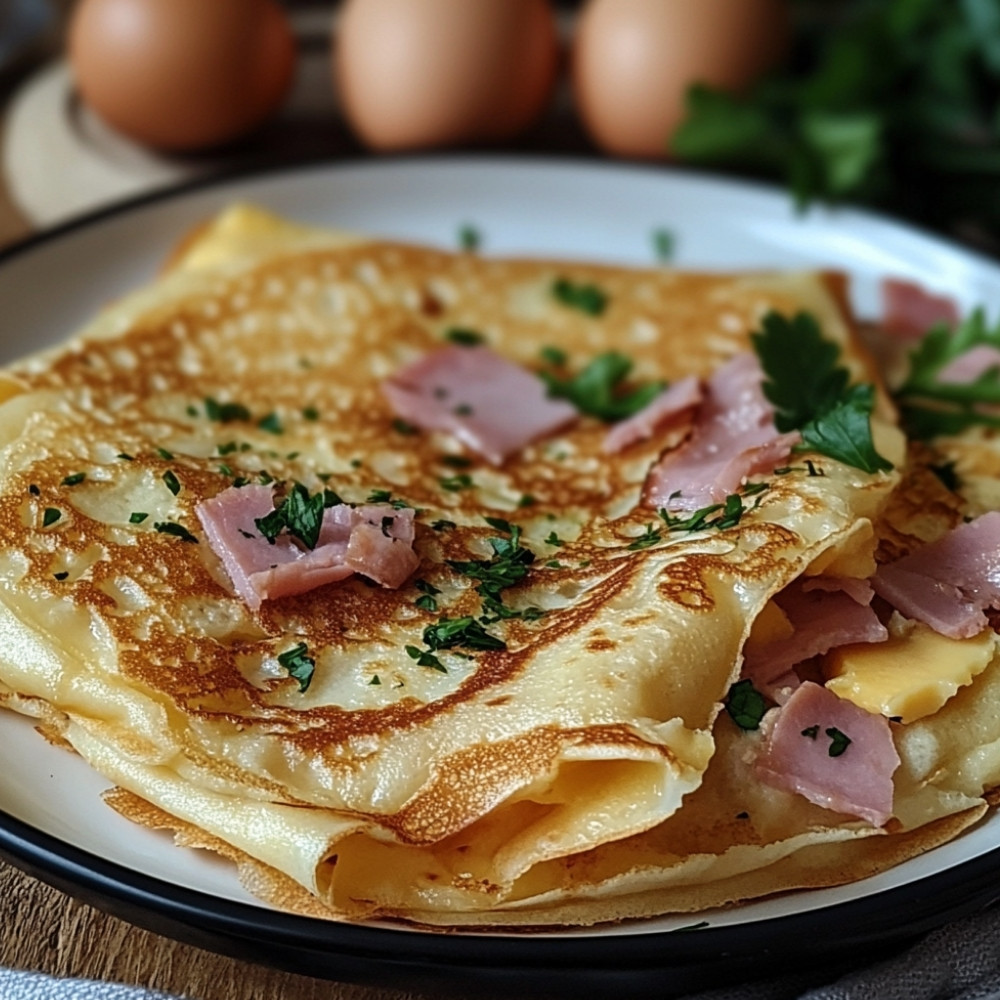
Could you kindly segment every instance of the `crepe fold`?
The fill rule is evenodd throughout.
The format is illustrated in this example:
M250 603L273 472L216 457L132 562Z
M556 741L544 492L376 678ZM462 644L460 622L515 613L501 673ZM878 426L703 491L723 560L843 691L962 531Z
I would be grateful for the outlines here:
M640 497L644 476L665 442L655 438L612 456L602 450L605 426L589 417L492 468L463 454L449 435L401 429L378 386L401 367L442 346L452 328L477 331L497 353L532 370L544 345L584 363L611 349L628 354L639 382L708 375L741 350L766 311L812 311L856 380L879 381L856 341L838 280L819 274L712 275L480 257L322 233L237 207L199 234L152 286L111 306L68 344L10 367L0 388L0 696L9 707L38 717L47 736L64 741L117 786L111 804L143 823L180 830L185 843L210 846L240 860L249 885L284 905L351 918L389 914L433 924L581 923L712 905L793 885L832 881L854 842L882 837L878 830L746 783L744 738L720 712L754 621L773 596L803 573L869 573L878 520L899 473L866 473L826 459L818 476L802 465L773 478L734 528L690 533L661 530L654 544L636 544L657 521ZM410 583L391 591L357 578L247 609L200 531L195 507L241 478L333 490L345 503L395 502L416 508L418 569ZM416 661L424 629L441 615L477 617L484 610L475 583L450 564L489 557L498 519L515 525L535 559L527 576L504 594L517 616L490 623L505 649L440 648L438 670ZM974 782L942 791L911 826L976 815L981 805ZM600 287L611 303L600 318L567 306L551 294L556 280ZM880 450L900 465L904 447L881 389L872 426ZM300 646L315 665L306 691L280 659Z

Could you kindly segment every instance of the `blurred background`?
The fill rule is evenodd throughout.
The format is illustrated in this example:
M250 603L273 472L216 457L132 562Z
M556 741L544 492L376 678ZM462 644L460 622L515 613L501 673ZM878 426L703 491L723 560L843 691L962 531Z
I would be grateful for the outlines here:
M216 173L308 160L458 151L494 151L643 161L718 171L782 184L801 208L838 201L869 205L997 254L1000 239L1000 0L356 0L0 0L0 242L124 198Z

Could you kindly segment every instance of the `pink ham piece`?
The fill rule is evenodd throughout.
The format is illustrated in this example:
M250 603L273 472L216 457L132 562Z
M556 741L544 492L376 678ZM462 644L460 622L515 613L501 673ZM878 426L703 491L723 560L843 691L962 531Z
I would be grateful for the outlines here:
M706 383L706 397L697 415L694 429L688 441L665 455L650 471L644 489L645 500L649 505L674 510L697 510L710 504L723 502L727 495L736 492L748 476L770 471L788 457L792 447L801 440L799 433L779 434L774 425L773 408L762 393L763 372L755 355L747 351L736 356L716 371Z
M891 818L893 805L893 774L900 763L888 721L884 716L872 714L812 682L806 682L796 689L785 704L765 716L765 746L756 763L756 771L763 782L801 795L816 805L860 818L880 827ZM839 756L830 756L836 735L832 729L851 740Z
M299 594L359 573L386 587L399 588L420 563L412 547L414 538L413 509L396 509L387 504L353 507L338 505L325 509L317 546L310 552L284 531L271 543L259 533L254 520L274 511L273 489L269 486L251 485L228 489L197 506L196 511L210 545L223 564L238 595L255 611L266 600Z
M533 374L484 347L450 346L434 352L400 371L381 384L381 389L397 416L423 429L450 432L470 449L497 466L531 442L566 425L578 417L577 410L567 401L548 398L545 384Z
M937 380L942 383L959 385L972 383L991 370L1000 370L1000 349L992 345L979 344L958 356L941 368L937 375Z
M922 621L941 634L954 638L968 638L981 632L989 624L983 610L989 607L1000 607L1000 512L991 511L967 523L960 525L943 537L899 560L880 566L872 580L875 592L906 617Z
M690 375L666 388L641 410L632 416L616 424L607 432L603 444L603 451L608 454L615 454L640 441L650 438L660 427L673 420L700 403L703 394L700 380Z
M883 306L882 328L888 333L902 340L914 341L920 339L934 326L942 323L952 327L958 324L960 316L956 303L947 296L939 296L928 292L919 284L899 279L885 279L881 286Z
M756 688L776 701L783 701L786 688L797 686L797 679L788 672L797 664L844 644L881 642L888 639L888 632L870 606L874 593L866 581L829 578L820 577L796 580L776 597L775 601L795 630L792 636L766 643L747 643L743 674L752 680Z

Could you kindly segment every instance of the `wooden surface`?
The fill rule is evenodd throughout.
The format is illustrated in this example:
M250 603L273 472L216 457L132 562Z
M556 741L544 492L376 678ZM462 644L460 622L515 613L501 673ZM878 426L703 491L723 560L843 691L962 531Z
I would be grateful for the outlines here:
M272 970L212 954L141 930L78 901L0 862L0 966L43 972L64 977L78 977L144 986L183 996L189 1000L403 1000L417 995L326 982ZM0 178L0 248L31 233L30 226L11 201Z

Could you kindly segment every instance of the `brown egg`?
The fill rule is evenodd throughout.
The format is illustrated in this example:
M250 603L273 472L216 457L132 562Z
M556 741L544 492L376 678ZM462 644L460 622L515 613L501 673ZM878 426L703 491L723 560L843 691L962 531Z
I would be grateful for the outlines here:
M590 0L580 15L573 47L573 87L576 106L589 135L607 151L626 156L652 158L668 156L669 137L685 115L685 93L696 81L732 91L741 91L781 58L788 37L789 17L786 0Z
M293 74L295 44L287 18L275 0L82 0L74 12L69 33L69 58L82 98L113 127L144 143L166 150L189 150L220 145L245 134L274 111L285 96Z
M556 72L558 52L554 16L546 0L347 0L340 18L334 64L335 80L348 121L364 142L375 149L394 150L503 139L513 136L530 124L548 103Z

